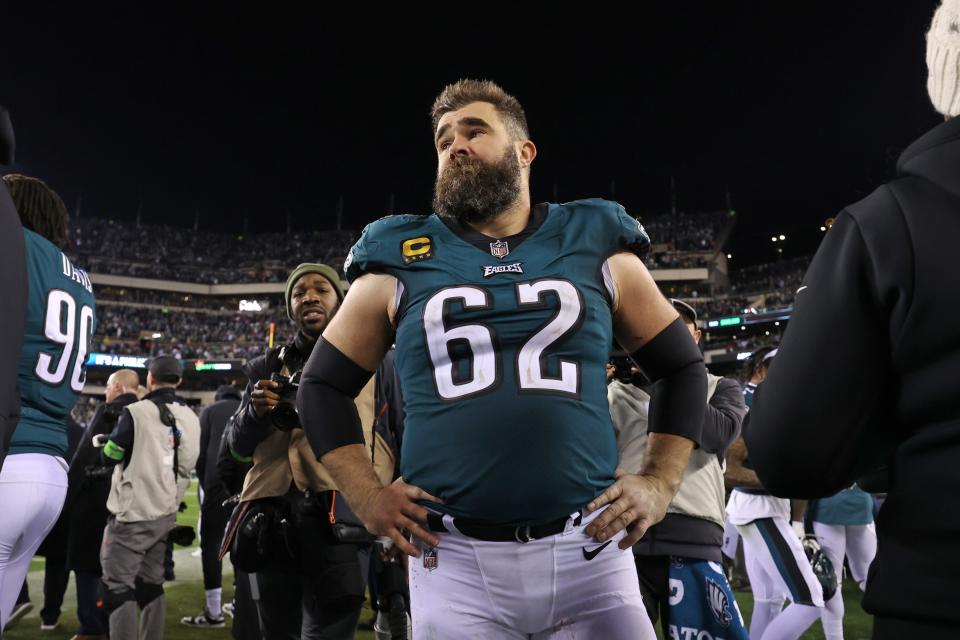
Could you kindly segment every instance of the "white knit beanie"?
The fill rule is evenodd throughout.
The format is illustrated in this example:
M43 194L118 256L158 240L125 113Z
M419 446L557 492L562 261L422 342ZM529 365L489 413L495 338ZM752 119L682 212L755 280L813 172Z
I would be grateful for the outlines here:
M934 15L930 30L927 34L927 48L926 59L929 72L927 86L929 95L936 110L943 115L952 117L960 115L960 0L944 0Z

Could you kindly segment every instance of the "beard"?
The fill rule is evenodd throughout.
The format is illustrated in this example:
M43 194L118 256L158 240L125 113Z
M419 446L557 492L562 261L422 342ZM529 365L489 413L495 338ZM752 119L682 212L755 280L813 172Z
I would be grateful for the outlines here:
M306 337L314 341L321 336L323 332L335 316L339 306L338 304L333 310L324 313L324 316L322 322L314 324L311 326L306 325L301 319L298 323L299 329Z
M512 147L508 146L501 159L491 164L478 159L457 159L450 163L436 179L433 202L434 209L439 215L457 220L461 224L481 224L494 218L509 207L519 198L521 189L521 167Z

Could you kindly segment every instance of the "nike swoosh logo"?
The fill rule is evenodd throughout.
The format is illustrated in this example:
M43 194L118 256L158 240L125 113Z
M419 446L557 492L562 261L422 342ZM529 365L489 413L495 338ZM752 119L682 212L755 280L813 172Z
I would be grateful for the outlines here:
M800 294L799 293L809 287L805 285L797 289L796 294Z
M582 547L582 552L585 560L589 561L593 559L607 546L613 541L609 540L596 548L589 552L585 547Z

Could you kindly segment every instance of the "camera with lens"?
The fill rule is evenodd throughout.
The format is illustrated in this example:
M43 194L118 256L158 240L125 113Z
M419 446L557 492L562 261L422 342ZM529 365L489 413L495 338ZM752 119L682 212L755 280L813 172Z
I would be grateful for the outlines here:
M613 379L617 380L625 384L630 384L640 387L644 386L648 381L644 374L640 371L635 362L624 350L617 349L610 356L609 362L614 368Z
M296 428L300 428L299 418L296 407L296 397L299 386L301 371L297 371L289 377L279 373L271 373L270 380L278 385L272 391L280 396L280 401L271 410L269 414L273 426L282 431L291 431Z

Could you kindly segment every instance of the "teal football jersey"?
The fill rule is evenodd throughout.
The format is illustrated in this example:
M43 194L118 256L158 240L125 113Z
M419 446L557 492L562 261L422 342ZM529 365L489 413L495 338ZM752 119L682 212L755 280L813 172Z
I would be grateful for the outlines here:
M575 513L613 482L618 454L607 403L605 372L612 342L611 291L604 261L616 251L646 252L650 242L641 225L613 201L585 200L570 203L537 205L525 232L498 242L438 216L391 216L370 224L351 251L344 269L351 280L366 272L387 272L400 280L395 359L407 411L400 469L404 479L445 500L440 511L493 524L522 525L542 523Z
M64 456L67 448L66 419L84 385L89 344L95 330L95 305L91 282L85 272L75 267L58 247L33 231L24 229L29 290L25 331L20 359L18 381L21 397L21 415L12 438L10 454L33 452Z

